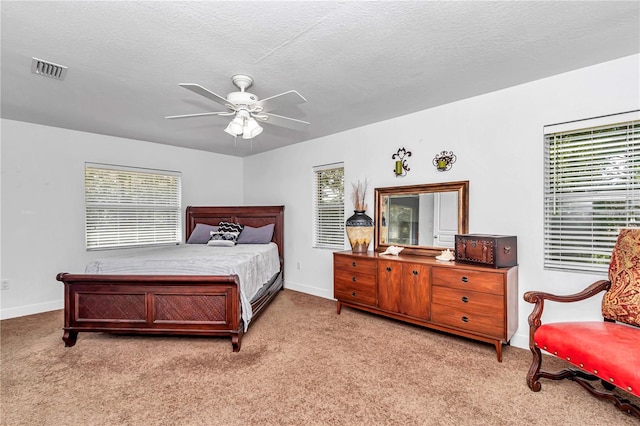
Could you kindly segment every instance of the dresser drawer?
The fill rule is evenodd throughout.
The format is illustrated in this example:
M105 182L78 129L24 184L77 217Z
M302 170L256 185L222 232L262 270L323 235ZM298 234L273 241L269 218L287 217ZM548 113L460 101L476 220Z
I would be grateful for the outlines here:
M334 260L334 268L346 271L357 271L363 273L376 274L376 261L373 259L359 258L335 255Z
M504 291L503 274L481 271L477 271L453 268L433 268L432 277L432 284L435 286L441 286L495 294L498 295L504 295Z
M347 271L340 269L336 269L334 272L334 281L336 284L341 283L345 283L352 284L359 287L364 286L369 286L375 289L376 276L375 273L364 273L356 270L352 271Z
M375 305L376 303L375 276L368 280L353 281L349 279L340 278L336 277L334 281L334 297L339 300L342 300L346 302L361 303L371 305Z
M433 288L432 301L440 305L446 305L451 307L478 314L500 317L501 320L504 316L504 297L496 294L482 293L475 291L463 290L454 288L434 286Z
M462 308L455 308L448 305L443 305L434 303L432 306L432 321L436 323L446 325L476 333L501 339L505 339L504 315L486 315L478 313Z

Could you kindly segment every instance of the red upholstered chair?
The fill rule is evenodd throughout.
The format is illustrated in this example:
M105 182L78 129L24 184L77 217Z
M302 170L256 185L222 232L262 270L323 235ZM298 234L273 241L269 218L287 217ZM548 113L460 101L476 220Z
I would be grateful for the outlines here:
M576 382L599 398L611 401L619 409L640 418L640 407L625 397L627 393L640 397L640 228L621 230L614 248L609 269L609 280L598 281L577 294L560 296L542 292L526 292L523 299L536 305L528 318L530 329L530 347L533 357L527 376L527 384L535 392L541 389L540 378L557 380L567 378ZM602 314L605 321L585 322L565 322L542 324L541 319L545 300L557 302L576 302L596 295L605 290L602 302ZM541 349L579 368L569 368L555 372L541 371ZM599 381L601 386L593 385Z

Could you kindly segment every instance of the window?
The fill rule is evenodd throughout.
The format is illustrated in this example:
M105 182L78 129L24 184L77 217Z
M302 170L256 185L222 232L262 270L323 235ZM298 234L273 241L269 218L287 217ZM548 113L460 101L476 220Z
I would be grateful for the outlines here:
M134 168L100 164L85 163L86 249L99 249L129 247L179 243L181 238L181 174L177 172Z
M545 127L544 206L544 266L548 269L554 269L606 273L613 247L620 229L625 227L640 226L640 113L628 113L588 120Z
M313 247L319 248L340 249L344 249L345 229L344 206L344 166L340 163L329 165L314 167L314 218Z

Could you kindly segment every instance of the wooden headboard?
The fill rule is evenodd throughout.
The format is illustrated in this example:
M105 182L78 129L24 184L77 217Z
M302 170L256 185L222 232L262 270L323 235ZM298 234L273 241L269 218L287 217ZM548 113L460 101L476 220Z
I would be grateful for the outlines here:
M278 247L281 266L281 270L284 271L284 206L224 206L220 207L206 206L188 206L186 210L185 223L186 230L185 241L189 238L197 223L212 225L217 225L222 221L237 223L254 227L260 227L271 223L275 224L272 241L276 243Z

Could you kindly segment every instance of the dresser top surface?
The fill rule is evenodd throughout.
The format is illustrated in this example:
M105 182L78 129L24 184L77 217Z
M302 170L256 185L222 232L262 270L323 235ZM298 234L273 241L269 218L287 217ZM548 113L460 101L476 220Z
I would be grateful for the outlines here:
M419 263L431 266L444 267L454 267L459 269L478 270L486 272L490 272L505 273L517 267L517 266L498 268L475 264L451 261L442 261L430 256L410 255L383 255L379 252L369 251L365 253L354 253L349 250L334 252L334 256L346 256L350 258L376 259L383 261L395 261L413 263Z

